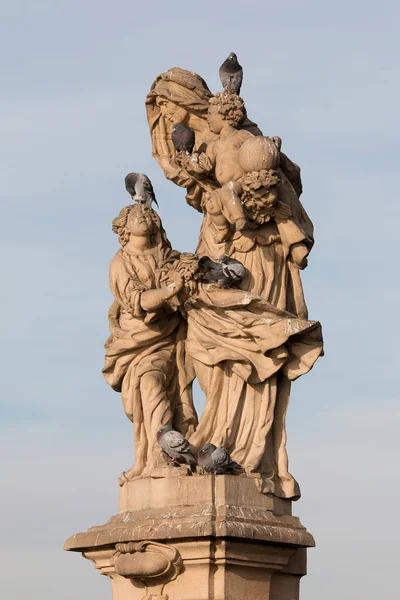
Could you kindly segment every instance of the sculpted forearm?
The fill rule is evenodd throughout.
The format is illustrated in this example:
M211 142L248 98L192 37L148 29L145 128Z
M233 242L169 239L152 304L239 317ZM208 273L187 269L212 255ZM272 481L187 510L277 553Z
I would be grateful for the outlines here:
M176 291L176 287L174 284L170 284L159 289L152 289L142 292L140 302L142 308L146 311L150 311L155 310L162 307L165 302L175 295Z

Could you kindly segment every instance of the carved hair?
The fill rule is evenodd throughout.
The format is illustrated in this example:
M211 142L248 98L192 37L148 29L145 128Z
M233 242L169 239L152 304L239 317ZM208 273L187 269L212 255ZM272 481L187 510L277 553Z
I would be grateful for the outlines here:
M154 232L160 229L160 222L154 210L143 204L133 204L123 208L117 217L112 220L112 229L119 237L119 241L122 246L125 246L128 242L131 235L127 227L128 218L131 214L138 213L149 216L153 223L153 232Z
M229 124L235 128L239 126L246 116L246 111L244 101L235 93L230 90L226 90L223 92L219 92L213 97L209 101L211 105L217 106L218 112Z

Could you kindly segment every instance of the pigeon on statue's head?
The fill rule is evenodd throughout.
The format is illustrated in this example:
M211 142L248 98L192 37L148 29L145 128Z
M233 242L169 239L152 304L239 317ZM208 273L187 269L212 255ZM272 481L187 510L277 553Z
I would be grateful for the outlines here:
M152 203L154 202L158 208L159 208L150 179L145 174L137 173L129 173L125 178L125 186L127 191L136 202L140 204L144 204L151 208Z
M182 123L178 123L173 125L171 138L175 149L179 152L184 152L187 154L191 154L195 143L195 134L194 130L186 126Z
M231 458L230 454L224 448L217 448L213 443L206 443L200 450L198 454L198 464L205 472L210 473L218 474L231 473L236 471L238 472L242 472L243 468Z
M243 77L243 70L241 66L238 62L237 57L235 53L231 52L228 57L221 66L219 70L219 76L224 90L230 90L239 95L242 83Z
M197 463L197 460L192 451L190 443L186 440L182 434L174 430L171 425L165 425L158 430L157 435L157 440L164 453L169 457L172 462L180 464L186 463L192 467L196 467Z

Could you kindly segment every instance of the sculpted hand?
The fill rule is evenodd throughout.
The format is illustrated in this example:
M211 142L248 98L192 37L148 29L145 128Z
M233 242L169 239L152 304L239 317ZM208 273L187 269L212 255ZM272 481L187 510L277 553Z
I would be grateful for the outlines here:
M179 152L175 157L175 161L178 166L186 170L189 163L190 155L186 154L187 153Z
M299 243L293 245L291 249L290 254L293 264L300 270L304 269L308 263L307 259L308 251L307 247L303 243Z
M166 274L166 278L165 283L171 290L175 294L179 293L182 289L184 285L184 280L181 274L177 271L171 268Z
M200 153L198 157L198 161L199 165L203 171L203 172L208 173L209 173L213 170L214 166L210 158L204 153Z
M185 169L189 174L198 175L202 175L207 174L213 170L213 165L208 156L204 153L199 153L185 154L181 153L176 159L181 168Z

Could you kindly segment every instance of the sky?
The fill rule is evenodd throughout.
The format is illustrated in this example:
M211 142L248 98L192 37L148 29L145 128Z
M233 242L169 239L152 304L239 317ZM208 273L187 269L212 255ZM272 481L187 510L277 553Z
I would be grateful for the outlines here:
M129 171L145 172L151 178L159 201L161 219L175 249L194 251L202 216L185 204L184 191L165 179L152 154L143 101L155 77L175 65L203 75L212 90L219 91L218 68L230 51L235 51L245 71L242 92L249 116L269 135L280 135L284 150L302 169L304 192L302 200L316 227L316 240L303 281L310 317L323 323L326 353L311 373L294 383L288 418L288 448L291 470L302 487L302 498L292 509L316 539L317 547L308 552L308 575L302 580L302 600L372 600L396 595L398 566L399 440L399 372L397 354L399 288L398 199L399 119L399 4L393 1L261 1L144 2L117 0L0 0L1 109L0 114L1 285L0 299L2 352L0 450L2 458L0 506L0 596L12 600L73 600L86 597L111 599L110 583L79 555L61 550L66 537L105 522L117 512L118 476L133 463L133 428L123 412L120 399L105 383L101 374L111 298L108 286L108 262L119 247L110 222L129 201L123 179ZM203 401L197 389L195 400L200 413Z

